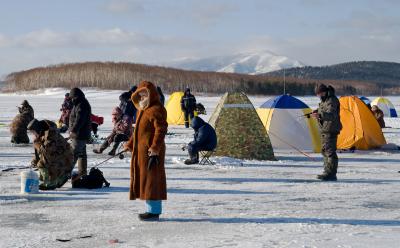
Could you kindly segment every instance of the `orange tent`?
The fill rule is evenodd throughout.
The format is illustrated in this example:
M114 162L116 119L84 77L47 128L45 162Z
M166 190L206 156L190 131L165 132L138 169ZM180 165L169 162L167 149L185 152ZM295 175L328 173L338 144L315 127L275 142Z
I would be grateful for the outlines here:
M382 147L386 142L381 129L377 121L370 110L368 108L357 96L346 96L340 98L340 118L343 127L338 137L337 144L337 149L349 149L353 147L360 150L365 150Z

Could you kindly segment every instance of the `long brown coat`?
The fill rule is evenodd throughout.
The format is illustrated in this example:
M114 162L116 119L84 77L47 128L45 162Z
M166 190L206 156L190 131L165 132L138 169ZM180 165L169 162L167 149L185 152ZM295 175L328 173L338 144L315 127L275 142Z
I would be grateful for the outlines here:
M125 146L132 152L131 167L130 196L130 200L134 200L138 198L142 200L167 200L166 180L165 169L164 165L166 148L164 140L167 132L167 114L165 109L161 102L155 86L150 82L142 81L137 90L132 94L131 99L138 110L135 129L133 134L128 142ZM159 164L149 171L147 168L149 156L148 152L149 148L159 155ZM139 105L140 97L138 93L146 89L149 94L149 104L142 109Z

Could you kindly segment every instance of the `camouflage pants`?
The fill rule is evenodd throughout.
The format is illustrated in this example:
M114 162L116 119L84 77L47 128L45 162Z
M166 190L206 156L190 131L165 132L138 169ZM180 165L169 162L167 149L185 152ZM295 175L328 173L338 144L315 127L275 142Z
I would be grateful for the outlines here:
M338 166L338 157L336 152L337 148L337 134L322 133L321 135L322 153L324 161L324 173L329 175L331 174L336 175Z
M53 187L57 188L58 187L68 179L69 175L67 172L63 174L59 174L58 176L54 177L50 177L48 168L39 168L40 177L40 181L43 181L43 185L48 188L53 188Z

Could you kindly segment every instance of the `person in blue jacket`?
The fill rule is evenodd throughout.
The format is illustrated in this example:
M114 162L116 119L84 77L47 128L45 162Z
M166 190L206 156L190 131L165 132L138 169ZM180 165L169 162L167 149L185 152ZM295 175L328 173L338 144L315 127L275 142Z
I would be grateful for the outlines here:
M189 143L187 149L188 147L188 151L190 158L185 160L185 164L189 165L190 164L195 164L199 163L199 151L211 151L215 149L217 144L217 136L215 131L213 127L209 124L199 117L194 117L192 121L191 126L195 131L194 136L194 140Z

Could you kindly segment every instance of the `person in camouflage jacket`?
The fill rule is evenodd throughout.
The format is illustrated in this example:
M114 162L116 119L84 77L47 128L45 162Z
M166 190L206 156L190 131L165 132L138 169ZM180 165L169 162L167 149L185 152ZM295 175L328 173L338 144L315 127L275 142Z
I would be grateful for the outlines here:
M316 118L318 121L321 134L322 152L323 157L324 161L324 172L316 177L319 179L325 181L336 181L338 177L336 177L338 165L338 157L336 152L337 146L337 137L341 131L342 127L340 120L340 103L337 97L336 97L334 88L331 86L327 86L323 84L316 87L316 95L320 97L321 101L319 105L319 108L312 113L312 117Z
M73 155L71 147L64 137L59 134L55 123L47 120L39 121L35 119L29 123L28 128L35 136L34 145L35 154L33 159L31 162L31 166L39 169L41 183L38 187L42 190L50 190L62 187L70 177L73 166Z
M27 100L24 100L21 105L22 106L18 107L19 113L13 120L10 126L11 138L11 143L20 144L28 144L29 142L29 138L27 134L27 127L30 121L32 121L34 117L34 111L32 107L28 102Z

